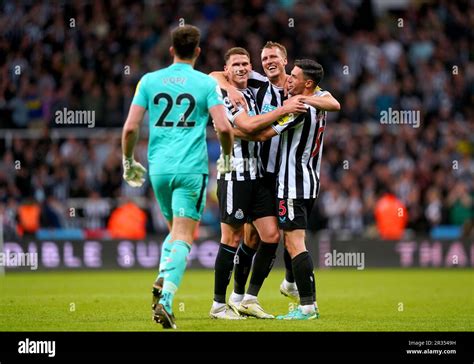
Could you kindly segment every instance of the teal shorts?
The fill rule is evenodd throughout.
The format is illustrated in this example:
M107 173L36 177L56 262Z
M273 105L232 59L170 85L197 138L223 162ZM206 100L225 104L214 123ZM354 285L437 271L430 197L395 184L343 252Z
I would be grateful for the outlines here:
M173 217L184 217L199 221L201 218L206 201L206 193L208 178L208 174L162 174L158 175L151 175L150 178L153 189L161 210L168 223L172 221Z

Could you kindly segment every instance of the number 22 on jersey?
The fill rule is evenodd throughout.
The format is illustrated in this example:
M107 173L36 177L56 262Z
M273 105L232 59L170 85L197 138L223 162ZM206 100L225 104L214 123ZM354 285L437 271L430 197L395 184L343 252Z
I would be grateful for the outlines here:
M163 99L166 104L165 108L155 125L155 127L174 127L174 121L166 120L168 115L173 108L174 102L172 98L169 94L165 93L158 93L153 100L155 105L159 105L161 99ZM181 106L184 99L190 101L186 110L181 116L178 123L175 125L178 127L191 127L195 126L195 121L191 120L188 120L188 118L193 111L196 105L195 97L188 93L184 93L177 96L175 104Z

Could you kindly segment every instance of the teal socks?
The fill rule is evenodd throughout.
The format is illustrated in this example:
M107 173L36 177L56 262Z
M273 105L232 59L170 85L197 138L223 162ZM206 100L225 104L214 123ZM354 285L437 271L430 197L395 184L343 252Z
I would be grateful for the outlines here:
M161 249L161 253L159 265L159 273L156 279L157 282L159 278L163 278L166 267L167 260L171 252L172 243L171 242L171 233L169 233L166 237L164 241Z
M162 293L162 297L159 302L164 305L165 308L171 315L172 311L172 305L174 296L180 285L186 268L187 263L186 259L191 249L191 245L184 241L180 240L176 240L168 243L171 247L169 255L168 254L166 265L164 270L160 269L160 275L163 270L164 283Z

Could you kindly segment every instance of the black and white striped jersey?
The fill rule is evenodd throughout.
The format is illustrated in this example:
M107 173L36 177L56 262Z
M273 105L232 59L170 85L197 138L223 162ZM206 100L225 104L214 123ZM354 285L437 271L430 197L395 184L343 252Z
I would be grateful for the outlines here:
M217 173L217 179L240 181L249 180L253 180L263 176L263 167L260 160L260 142L248 141L237 138L234 138L234 143L232 152L233 158L233 163L235 170L224 175ZM235 118L241 113L246 111L243 107L236 109L233 107L228 97L227 91L222 89L224 103L226 107L227 117L232 126L235 127L234 122ZM243 94L247 102L249 116L253 116L257 114L258 110L257 111L255 100L252 93L248 88L243 90L240 90Z
M258 109L262 113L267 113L283 105L283 101L286 99L283 88L278 87L272 84L268 79L268 78L255 71L253 71L249 74L248 87L252 92L255 97ZM265 171L271 173L275 173L277 168L280 136L278 135L262 143L260 154L261 161Z
M291 114L274 123L272 127L280 136L280 157L277 181L277 198L304 199L316 198L319 193L319 175L322 155L324 131L326 126L326 111L316 109L308 105L308 111L303 114L297 114L295 117ZM314 94L321 96L325 94L325 91L319 90Z

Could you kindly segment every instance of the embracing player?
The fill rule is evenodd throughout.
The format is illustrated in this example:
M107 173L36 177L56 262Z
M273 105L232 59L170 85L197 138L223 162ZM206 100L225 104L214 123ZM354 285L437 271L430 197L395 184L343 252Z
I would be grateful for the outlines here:
M277 203L279 214L278 219L279 227L283 230L285 247L291 259L291 267L299 295L300 305L294 310L285 315L277 316L277 319L290 320L311 320L319 317L319 312L316 300L316 290L312 259L305 247L305 233L309 216L312 210L315 200L319 193L320 181L319 175L322 153L324 132L326 125L326 111L309 106L305 113L285 118L276 122L271 126L253 135L243 135L240 131L236 136L251 140L262 141L269 140L277 135L281 138L279 146L280 159L277 168ZM313 95L324 95L325 91L320 90L318 86L324 74L322 66L313 60L304 59L296 61L288 82L288 91L293 96L290 100L296 98L305 100Z
M254 71L249 75L248 85L256 99L258 109L263 113L271 111L282 105L286 99L285 90L285 84L289 78L284 68L288 64L286 47L276 42L267 42L263 48L261 54L262 67L265 73L266 77ZM264 169L264 180L267 187L275 190L276 182L276 168L278 164L280 153L280 135L275 136L263 142L260 151L260 155ZM299 97L303 102L319 110L336 111L340 110L340 103L327 91L323 93L315 93ZM285 278L280 286L280 293L298 302L299 296L292 269L292 259L286 248L284 254L284 259L286 271ZM217 79L221 87L227 90L229 99L234 106L246 104L243 95L235 86L228 83L224 73L220 72L214 72L210 74ZM251 247L257 245L259 237L253 225L247 224L245 233L244 248L251 251Z
M242 314L264 319L275 317L264 311L257 299L258 292L272 267L280 237L274 207L274 191L262 183L262 167L259 155L260 143L235 138L233 149L233 163L235 170L225 174L218 173L218 195L221 218L221 242L215 263L214 301L210 313L211 318L224 319L240 319ZM300 100L295 99L281 107L260 116L253 95L247 87L248 76L251 71L250 56L246 50L239 47L228 49L225 55L225 71L228 81L243 93L246 107L234 107L227 98L227 92L223 90L224 100L227 107L228 119L232 126L251 133L265 128L281 117L291 113L306 112L305 106ZM243 228L246 221L252 221L261 239L253 267L249 288L244 296L246 284L254 250L242 244L237 255L237 248L243 237ZM234 291L229 299L230 310L226 303L226 291L235 264L235 280Z

